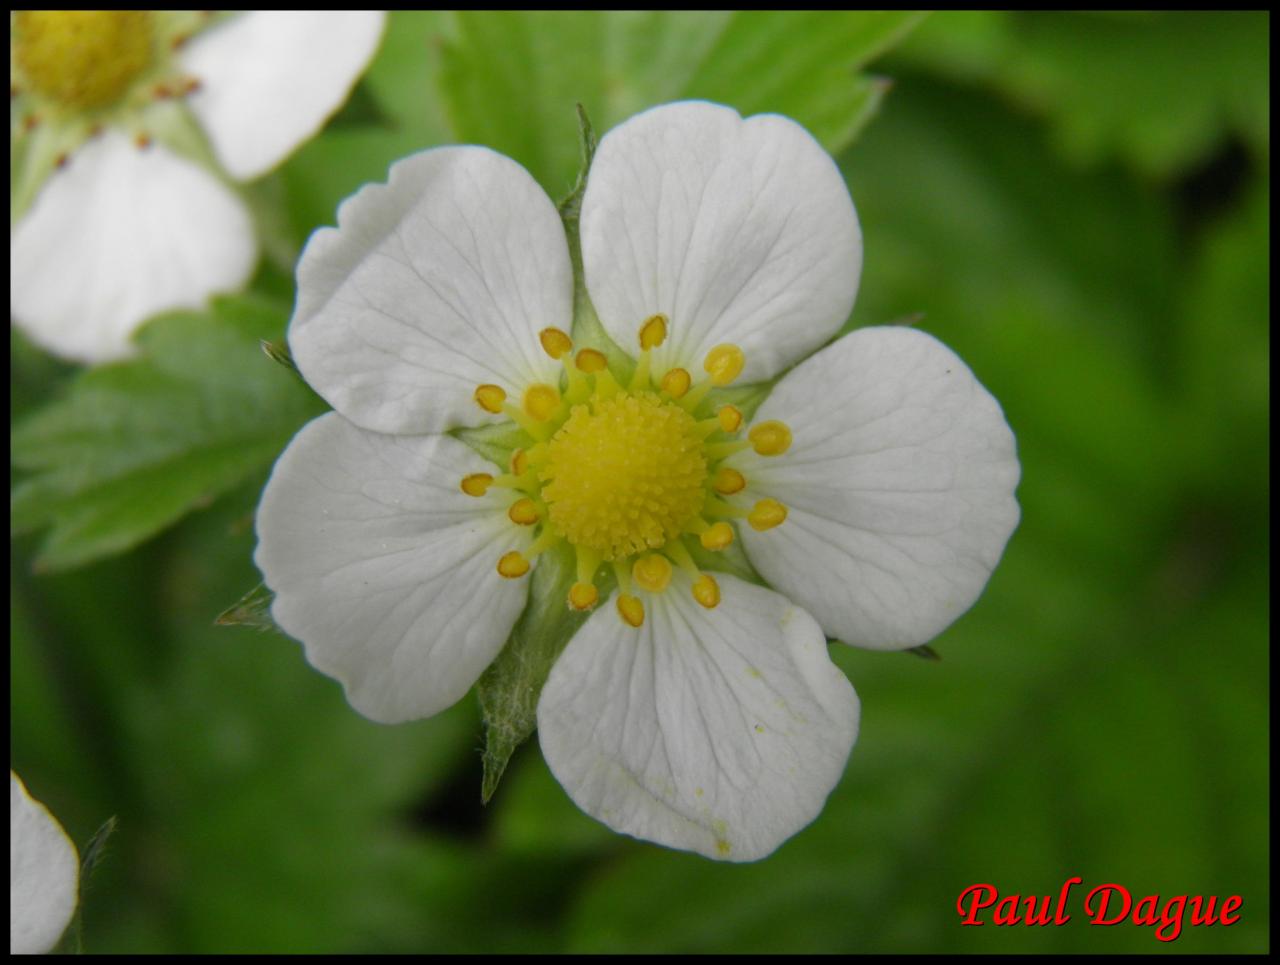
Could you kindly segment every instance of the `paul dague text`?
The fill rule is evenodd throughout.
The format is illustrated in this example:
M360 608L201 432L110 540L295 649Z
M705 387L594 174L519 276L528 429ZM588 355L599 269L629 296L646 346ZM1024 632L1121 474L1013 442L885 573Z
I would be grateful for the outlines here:
M1109 926L1123 924L1154 927L1157 940L1168 942L1177 940L1184 926L1231 925L1238 921L1242 897L1235 894L1226 898L1180 895L1169 898L1162 905L1160 895L1148 895L1135 901L1129 890L1118 883L1099 884L1084 894L1080 908L1093 925ZM986 924L1007 925L1062 926L1071 920L1070 907L1072 889L1084 883L1080 877L1072 877L1063 884L1056 897L1012 894L1002 897L993 884L972 884L960 893L956 906L963 926L978 926Z

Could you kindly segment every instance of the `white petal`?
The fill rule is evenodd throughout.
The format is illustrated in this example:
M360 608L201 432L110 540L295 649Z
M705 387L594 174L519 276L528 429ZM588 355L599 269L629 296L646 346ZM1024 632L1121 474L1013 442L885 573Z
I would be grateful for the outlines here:
M479 499L464 494L458 485L465 475L494 469L464 444L448 436L397 437L366 432L332 412L309 423L293 439L276 464L258 509L256 563L276 596L271 615L284 630L302 642L311 664L343 683L350 704L372 720L390 723L431 716L458 701L500 650L527 600L527 579L507 580L495 571L502 553L529 545L527 532L506 519L510 491L493 490Z
M857 292L862 250L860 228L849 193L833 161L803 127L780 115L759 115L744 120L732 109L704 102L687 102L651 109L618 126L603 138L594 157L582 210L581 235L587 288L605 329L624 348L634 353L639 325L652 314L666 313L671 325L669 341L653 355L658 372L679 364L700 376L704 354L718 343L737 343L747 355L743 381L767 379L820 346L848 319Z
M730 459L748 478L747 500L771 495L789 508L784 524L761 534L744 525L740 529L747 556L767 580L815 615L828 634L850 644L879 649L903 648L926 643L966 611L981 593L1020 517L1014 493L1020 474L1014 439L998 404L954 353L928 334L906 328L888 327L856 330L789 372L757 411L756 422L776 418L790 425L794 444L784 455L766 458L749 451Z
M47 952L56 945L69 922L77 904L79 861L76 850L60 825L41 803L30 797L20 779L11 770L11 954L39 954Z
M858 699L847 679L830 661L822 632L813 618L775 592L720 574L721 604L710 612L692 601L689 578L678 572L664 594L643 596L647 619L638 631L622 623L612 601L595 611L554 665L537 707L540 743L551 771L581 809L619 832L717 858L745 862L765 856L814 819L840 777L857 732Z
M497 383L518 401L526 384L558 379L557 365L541 350L537 333L549 325L569 330L572 310L572 272L562 223L551 201L523 168L504 156L480 147L445 147L422 152L393 164L387 184L367 185L338 208L338 226L313 233L298 267L298 302L288 335L293 355L308 382L339 411L358 424L377 431L421 433L492 421L472 398L477 384Z
M237 16L194 37L182 54L183 68L202 82L188 102L203 125L222 165L237 180L249 180L267 172L320 130L327 119L340 107L379 46L386 15L380 11L254 11Z
M237 197L203 169L156 144L142 150L114 130L86 143L63 170L55 171L11 235L11 313L15 322L37 343L62 357L96 363L129 355L129 338L144 320L164 310L201 307L210 294L239 289L248 278L257 260L257 244L249 215Z

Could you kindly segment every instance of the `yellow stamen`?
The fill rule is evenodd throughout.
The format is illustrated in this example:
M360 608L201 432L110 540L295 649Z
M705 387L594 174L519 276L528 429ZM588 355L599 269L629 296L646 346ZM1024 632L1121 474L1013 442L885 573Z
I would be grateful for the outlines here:
M524 411L539 422L545 422L551 419L555 414L560 405L560 396L558 390L548 384L536 383L529 386L524 393L523 402Z
M731 405L723 405L717 412L717 416L722 430L727 433L734 433L740 428L743 418L741 411L735 406Z
M509 467L512 474L518 476L523 475L529 467L529 456L527 451L522 448L516 448L512 453L510 458Z
M787 508L775 499L767 498L758 501L749 513L747 519L752 528L762 532L773 528L781 524L787 518Z
M633 596L625 594L619 594L617 598L617 609L622 619L633 628L638 628L644 623L644 607L640 600Z
M743 474L739 471L729 467L720 467L714 476L712 485L714 490L723 495L731 495L744 489L746 485L746 480Z
M530 570L530 561L518 551L509 551L500 558L497 565L497 572L505 578L514 579L525 575Z
M786 452L792 441L792 437L789 427L784 423L774 419L754 425L748 432L748 437L756 453L765 456L775 456Z
M687 370L680 368L673 368L662 377L660 385L662 390L666 392L674 399L679 399L687 393L692 383L691 377Z
M696 579L700 572L684 543L679 540L674 540L663 547L663 552L686 573Z
M747 440L736 439L720 443L708 444L707 449L708 459L714 462L722 459L751 447L751 443Z
M722 551L733 543L734 533L732 528L727 522L721 521L712 525L700 534L699 539L702 546L709 551Z
M497 415L503 411L503 404L506 399L506 393L501 387L491 384L482 384L475 389L474 398L478 405L486 411Z
M598 400L605 400L613 398L623 391L621 387L610 370L606 367L594 373L595 379L595 386L593 397Z
M632 588L630 569L622 560L615 559L610 562L621 594L631 594Z
M595 349L585 348L577 353L575 364L580 371L587 373L599 373L607 368L607 357L601 352Z
M563 331L554 327L549 327L539 332L539 340L545 352L552 358L558 360L572 351L573 344L571 338Z
M568 594L568 603L571 608L580 611L590 610L598 601L599 593L595 585L591 583L577 582L572 585Z
M662 314L654 314L641 327L639 333L639 342L641 350L648 350L660 346L666 340L668 328L668 318Z
M691 413L695 411L712 388L713 384L710 379L705 377L691 387L691 389L678 401L680 406Z
M544 552L560 541L561 537L548 527L543 527L539 535L524 553L528 558L532 559Z
M636 560L632 568L632 574L635 581L641 588L651 593L658 593L663 591L670 582L672 571L671 563L665 557L655 553L651 553L643 556Z
M703 573L694 582L692 588L692 595L699 604L708 609L714 609L720 602L720 590L717 582L711 574Z
M488 485L504 488L514 489L533 494L537 492L537 479L535 473L527 472L521 475L516 475L505 473L493 477Z
M708 498L703 506L702 511L705 516L728 518L746 518L749 514L747 510L715 498Z
M709 418L698 421L697 426L699 437L704 439L708 437L721 429L718 419L714 418Z
M463 492L470 496L477 497L483 496L493 482L493 476L486 473L476 473L465 476L461 481L460 485Z
M536 505L531 498L523 497L512 503L508 510L508 515L512 522L522 525L532 525L538 521L539 513Z
M738 346L730 344L721 344L710 350L704 361L704 368L709 373L712 384L716 386L726 386L733 382L741 373L745 364L745 355Z

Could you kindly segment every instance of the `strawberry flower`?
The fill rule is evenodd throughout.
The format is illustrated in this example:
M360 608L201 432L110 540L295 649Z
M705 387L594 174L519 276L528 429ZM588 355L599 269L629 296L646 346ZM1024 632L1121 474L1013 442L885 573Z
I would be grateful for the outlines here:
M274 594L273 617L368 718L391 723L434 715L460 699L499 653L529 601L530 575L548 551L571 554L575 572L562 605L588 615L553 665L537 704L538 739L551 770L581 809L622 833L736 862L761 858L814 819L841 775L858 730L859 700L828 655L827 640L888 650L927 642L975 602L1017 521L1015 441L996 402L955 355L929 335L899 327L860 329L823 348L851 313L863 253L857 215L836 165L802 127L776 114L746 118L710 102L681 102L642 112L603 137L590 170L579 219L582 275L599 327L575 317L573 258L558 210L518 164L483 147L438 147L397 162L386 184L368 185L339 208L338 227L316 232L302 256L289 343L300 373L337 410L304 426L279 459L259 506L257 563ZM495 464L461 439L457 430L485 426L510 442ZM776 380L751 420L725 387Z
M128 355L131 335L145 319L166 309L200 307L210 294L240 289L256 265L258 249L252 218L230 182L249 181L269 172L316 132L343 101L380 41L385 16L378 12L254 12L216 18L208 12L140 11L23 11L11 15L11 136L15 152L11 239L11 317L34 342L75 362L101 362Z

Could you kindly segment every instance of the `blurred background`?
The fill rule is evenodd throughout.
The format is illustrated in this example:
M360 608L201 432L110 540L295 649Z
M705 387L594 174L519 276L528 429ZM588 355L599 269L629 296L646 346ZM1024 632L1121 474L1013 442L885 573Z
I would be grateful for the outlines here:
M11 763L81 848L110 815L120 824L83 891L83 948L93 952L760 952L1269 951L1269 15L1265 13L575 14L394 14L375 65L326 131L250 192L269 242L250 311L223 342L186 347L234 366L219 403L279 425L231 483L194 488L174 525L75 556L74 518L52 514L54 529L24 527L11 544ZM583 102L600 133L641 108L685 96L710 97L747 111L778 110L804 122L839 159L863 223L866 268L851 327L912 316L962 356L1004 407L1023 460L1022 521L983 598L932 645L942 660L834 648L863 701L862 732L843 779L816 822L757 865L723 865L617 836L579 813L548 772L534 740L519 750L490 805L480 806L482 732L474 696L436 719L390 729L360 719L333 682L308 668L297 644L270 632L214 626L214 618L254 585L252 512L274 455L318 406L256 343L281 336L292 300L291 263L312 228L332 222L338 201L412 150L453 141L487 144L520 160L557 199L570 190L577 166L575 102ZM1071 875L1145 894L1243 896L1238 925L1188 928L1171 944L1141 926L1092 927L1078 909L1066 927L960 928L955 899L968 884L991 882L1004 894L1055 894ZM11 392L18 448L43 444L32 417L75 391L81 376L12 336ZM126 500L156 501L164 484L154 477L122 482Z

